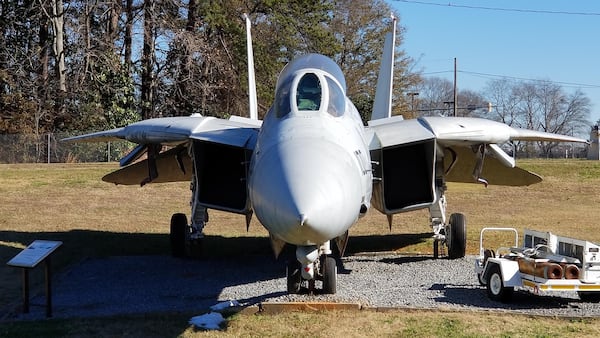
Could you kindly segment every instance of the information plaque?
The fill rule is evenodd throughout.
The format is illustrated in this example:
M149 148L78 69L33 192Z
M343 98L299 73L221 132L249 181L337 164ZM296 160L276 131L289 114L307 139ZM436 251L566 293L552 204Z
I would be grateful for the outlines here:
M52 314L51 276L50 259L50 255L58 248L62 245L61 241L36 240L28 246L10 260L7 265L15 267L22 268L23 274L23 313L29 313L29 270L35 267L41 262L45 262L46 290L46 316L51 318Z
M61 245L63 245L61 241L36 240L10 260L7 264L8 265L16 267L31 268L35 267L37 265L47 257Z

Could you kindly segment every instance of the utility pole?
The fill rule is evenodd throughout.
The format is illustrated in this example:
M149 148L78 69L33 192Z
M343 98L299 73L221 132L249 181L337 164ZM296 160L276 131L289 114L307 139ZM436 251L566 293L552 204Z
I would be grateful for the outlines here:
M457 59L455 56L454 61L454 76L453 95L453 114L455 118L457 115Z
M407 95L411 97L411 113L414 115L416 115L415 102L415 96L417 96L420 94L417 92L410 92L405 95Z

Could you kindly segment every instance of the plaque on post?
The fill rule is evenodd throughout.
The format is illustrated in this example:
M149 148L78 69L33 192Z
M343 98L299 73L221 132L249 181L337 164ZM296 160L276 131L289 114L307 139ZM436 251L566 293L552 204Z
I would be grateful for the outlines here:
M37 266L40 262L45 261L46 292L46 316L51 318L52 314L51 279L50 255L63 244L61 241L36 240L9 261L7 265L15 267L19 267L23 269L23 313L29 313L29 270Z

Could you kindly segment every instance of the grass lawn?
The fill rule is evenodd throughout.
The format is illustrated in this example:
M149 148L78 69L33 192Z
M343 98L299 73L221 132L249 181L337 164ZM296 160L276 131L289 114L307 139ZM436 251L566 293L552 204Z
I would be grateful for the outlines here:
M170 215L175 212L189 213L189 183L149 185L142 188L110 185L99 180L103 175L117 168L117 163L102 164L38 164L0 165L0 260L6 262L35 239L62 240L64 244L53 263L58 270L84 258L120 255L169 254L168 236ZM319 336L478 336L600 336L600 323L598 319L557 319L483 313L449 313L441 311L414 311L397 310L381 313L362 311L358 314L349 312L321 313L290 313L254 316L236 315L229 320L226 332L194 332L187 324L188 316L176 314L78 320L0 323L0 336L208 336L296 336L300 335ZM542 175L544 182L528 187L506 187L448 183L448 211L465 213L468 225L467 254L477 254L480 229L489 226L515 226L521 234L524 228L551 231L556 234L600 242L600 234L597 230L600 213L600 161L562 160L519 160L518 165ZM427 211L418 211L394 216L391 232L385 216L372 209L351 231L349 251L389 250L405 253L431 254L432 245ZM207 235L226 239L238 237L268 237L267 233L254 218L247 233L244 216L211 211ZM0 304L19 304L21 295L21 274L19 270L0 264ZM41 290L43 281L42 268L32 272L32 288ZM217 254L237 254L234 249L223 246Z

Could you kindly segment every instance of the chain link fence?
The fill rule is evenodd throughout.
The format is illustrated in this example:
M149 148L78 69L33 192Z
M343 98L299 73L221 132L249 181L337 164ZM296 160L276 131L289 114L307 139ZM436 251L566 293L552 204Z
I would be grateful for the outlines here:
M64 134L52 134L35 135L33 134L8 134L0 135L0 163L62 163L85 162L108 162L118 160L135 147L135 144L127 141L117 141L93 143L72 143L62 142L61 140L72 135Z
M43 135L25 134L0 134L0 163L65 163L88 162L105 162L116 161L122 158L137 145L127 141L68 143L60 140L73 135L67 134L56 134L52 133ZM570 158L587 158L587 146L564 143L556 147L548 157L559 158L563 157ZM517 151L517 158L535 157L538 152L534 149L529 152ZM512 156L514 149L504 149ZM535 144L531 143L531 147L535 148Z

